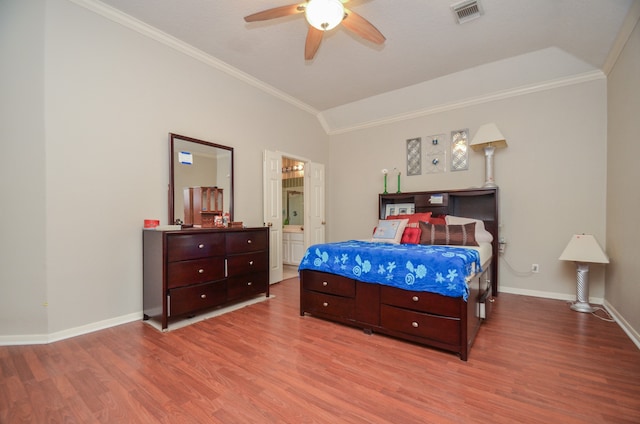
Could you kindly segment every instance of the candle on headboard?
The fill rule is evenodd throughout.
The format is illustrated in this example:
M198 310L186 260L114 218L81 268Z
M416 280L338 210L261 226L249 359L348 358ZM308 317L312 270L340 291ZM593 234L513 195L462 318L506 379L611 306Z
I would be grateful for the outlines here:
M384 176L384 190L383 194L388 194L387 189L387 178L388 170L386 169L382 169L382 172Z

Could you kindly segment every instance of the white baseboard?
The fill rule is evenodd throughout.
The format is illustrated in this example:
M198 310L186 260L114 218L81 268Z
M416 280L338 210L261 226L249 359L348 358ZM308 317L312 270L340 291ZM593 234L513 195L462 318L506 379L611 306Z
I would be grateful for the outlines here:
M541 291L533 290L529 290L517 288L507 287L500 286L499 291L501 292L522 295L528 296L545 298L559 300L563 300L571 302L576 300L575 294L568 294L562 293ZM599 305L603 305L603 299L601 298L589 297L589 303Z
M635 330L631 326L619 313L609 302L605 301L604 306L605 308L618 324L634 343L640 350L640 334Z
M133 313L114 318L92 323L77 327L49 334L12 335L4 336L0 336L0 346L19 345L46 344L66 339L93 332L142 319L143 314L142 311Z
M639 349L640 349L640 334L635 330L631 326L619 313L615 308L602 298L589 297L589 303L596 305L602 305L608 312ZM576 300L575 295L571 295L560 293L529 290L500 286L500 292L536 297L560 300L571 302Z

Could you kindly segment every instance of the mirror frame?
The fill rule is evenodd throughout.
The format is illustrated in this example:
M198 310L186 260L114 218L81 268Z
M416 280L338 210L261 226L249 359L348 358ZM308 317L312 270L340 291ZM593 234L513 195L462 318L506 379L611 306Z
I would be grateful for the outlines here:
M201 140L173 133L169 133L169 146L170 150L169 165L169 183L168 198L169 220L169 224L175 224L175 201L174 197L175 185L174 165L175 145L174 141L177 140L194 143L219 149L230 151L230 191L228 199L229 199L229 217L230 221L234 221L234 149L231 147Z

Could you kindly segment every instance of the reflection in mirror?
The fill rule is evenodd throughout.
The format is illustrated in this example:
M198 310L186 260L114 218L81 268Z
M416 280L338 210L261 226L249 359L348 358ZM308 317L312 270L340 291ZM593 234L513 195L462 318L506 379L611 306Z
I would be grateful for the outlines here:
M170 151L169 218L170 223L182 223L199 227L210 227L221 223L224 217L233 222L233 148L171 133L170 138Z
M283 157L282 179L283 207L283 225L293 225L304 226L304 163L290 158Z

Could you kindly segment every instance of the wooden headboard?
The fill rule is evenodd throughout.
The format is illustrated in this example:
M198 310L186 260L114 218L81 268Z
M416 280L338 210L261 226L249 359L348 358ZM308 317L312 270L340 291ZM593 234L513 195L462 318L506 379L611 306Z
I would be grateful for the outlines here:
M491 233L493 237L492 247L493 255L491 266L492 289L494 295L498 296L498 281L499 241L498 230L499 226L498 215L498 188L478 188L476 189L466 189L443 191L431 191L385 194L379 194L379 218L384 220L388 208L398 208L405 204L413 204L415 213L430 212L435 216L440 215L452 215L482 220L487 231ZM395 214L400 213L396 209Z

